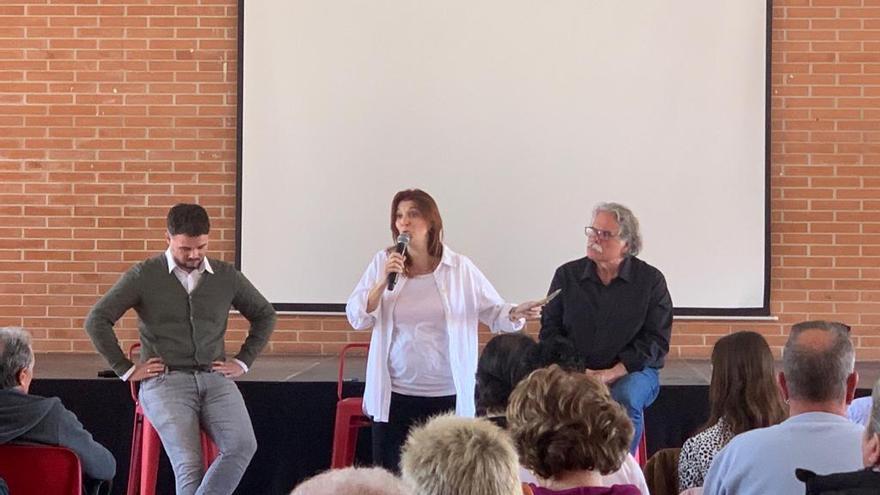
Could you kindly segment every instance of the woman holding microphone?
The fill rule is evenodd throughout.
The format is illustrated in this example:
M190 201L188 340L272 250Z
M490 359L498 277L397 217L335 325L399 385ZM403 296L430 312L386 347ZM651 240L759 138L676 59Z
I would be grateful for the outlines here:
M478 323L483 322L494 332L510 332L520 330L527 319L540 318L541 302L528 302L516 306L504 302L491 284L469 258L456 253L442 243L443 225L436 203L430 195L418 189L399 191L393 198L390 219L392 238L405 246L403 254L393 247L381 250L376 254L349 298L346 308L348 320L355 330L373 329L367 364L364 412L373 419L373 462L395 472L399 471L400 451L411 425L435 414L452 410L462 416L474 416L475 375L478 356ZM391 274L397 281L390 288L389 279Z

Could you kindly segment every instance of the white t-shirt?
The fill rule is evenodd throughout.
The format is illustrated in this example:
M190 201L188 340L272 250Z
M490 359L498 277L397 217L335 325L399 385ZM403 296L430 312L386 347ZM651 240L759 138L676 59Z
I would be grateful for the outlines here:
M410 277L402 289L393 312L393 329L388 364L393 392L411 396L434 397L453 395L456 393L449 358L449 342L443 305L433 274Z

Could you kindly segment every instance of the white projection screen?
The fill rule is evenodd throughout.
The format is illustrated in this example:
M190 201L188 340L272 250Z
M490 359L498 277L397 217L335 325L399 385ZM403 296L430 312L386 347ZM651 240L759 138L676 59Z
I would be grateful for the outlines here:
M768 80L769 0L242 0L240 4L239 163L237 265L282 312L339 312L375 252L392 244L389 222L391 198L396 191L417 186L436 198L444 220L446 244L473 260L507 301L518 302L543 296L558 265L585 255L584 228L597 201L618 201L630 207L640 219L644 241L641 257L664 272L678 315L765 316L769 314Z

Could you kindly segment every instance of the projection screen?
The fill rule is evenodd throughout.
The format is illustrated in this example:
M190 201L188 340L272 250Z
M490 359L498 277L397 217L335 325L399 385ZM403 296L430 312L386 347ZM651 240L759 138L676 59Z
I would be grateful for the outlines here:
M763 0L453 0L415 2L403 0L247 0L240 3L239 163L237 265L280 311L343 312L345 301L375 252L392 244L389 222L391 197L398 190L416 187L427 191L439 202L448 247L471 258L507 301L517 302L545 295L556 266L585 254L584 226L589 224L594 203L613 200L629 206L640 219L645 247L640 257L664 272L678 315L768 315L769 305L768 93L769 5Z

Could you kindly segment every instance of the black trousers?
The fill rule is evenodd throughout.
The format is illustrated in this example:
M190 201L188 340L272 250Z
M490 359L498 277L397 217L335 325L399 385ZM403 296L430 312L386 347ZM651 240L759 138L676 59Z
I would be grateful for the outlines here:
M373 460L374 465L383 467L394 473L400 473L399 465L402 447L412 426L422 424L427 419L435 415L455 410L456 396L430 397L417 397L392 393L389 414L389 419L387 423L373 421L372 430Z

